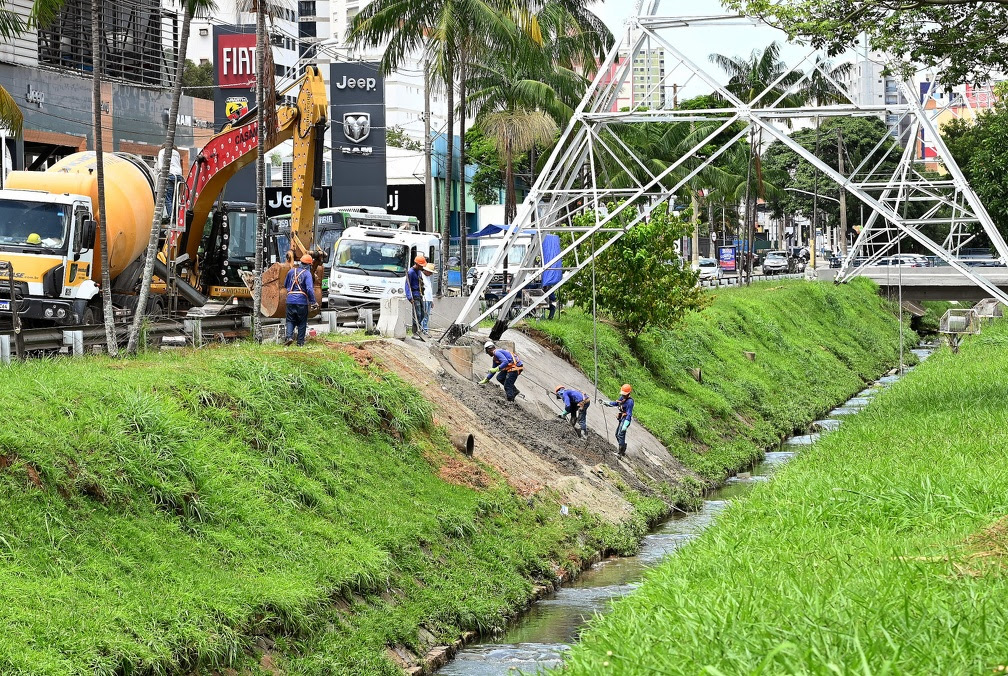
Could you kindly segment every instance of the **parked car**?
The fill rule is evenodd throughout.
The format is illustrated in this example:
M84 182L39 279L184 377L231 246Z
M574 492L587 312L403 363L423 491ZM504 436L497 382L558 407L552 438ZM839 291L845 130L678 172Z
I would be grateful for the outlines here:
M721 279L722 273L718 260L711 258L700 258L695 269L699 272L699 281L714 280Z
M904 254L904 255L891 256L880 259L875 265L894 267L909 268L926 267L925 263L913 256Z
M767 252L762 264L762 271L764 275L782 274L788 272L789 266L789 261L784 251L774 250Z

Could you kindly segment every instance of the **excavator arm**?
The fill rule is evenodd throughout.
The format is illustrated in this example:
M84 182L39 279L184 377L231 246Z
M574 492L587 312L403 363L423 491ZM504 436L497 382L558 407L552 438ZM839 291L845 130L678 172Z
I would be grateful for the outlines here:
M308 66L299 80L278 94L278 98L298 89L296 104L280 103L277 109L277 132L269 149L288 139L293 139L291 246L294 260L310 252L319 264L325 254L310 251L317 200L321 197L321 187L316 185L321 176L325 132L328 126L328 102L324 82L316 66ZM177 216L181 237L176 244L176 255L187 254L190 260L196 261L208 216L228 181L240 170L255 160L259 151L256 115L256 109L252 108L213 137L199 152L188 174ZM284 295L280 289L266 290L269 283L279 272L271 269L263 274L264 290L263 312L268 316L276 316L284 310ZM269 296L272 308L265 302Z

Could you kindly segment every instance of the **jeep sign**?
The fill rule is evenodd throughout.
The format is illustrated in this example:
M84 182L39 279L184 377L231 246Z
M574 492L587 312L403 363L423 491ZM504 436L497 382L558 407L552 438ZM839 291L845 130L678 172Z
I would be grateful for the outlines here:
M333 206L355 205L380 207L386 205L386 149L384 83L378 62L333 62L330 67L330 107L333 180L332 198Z

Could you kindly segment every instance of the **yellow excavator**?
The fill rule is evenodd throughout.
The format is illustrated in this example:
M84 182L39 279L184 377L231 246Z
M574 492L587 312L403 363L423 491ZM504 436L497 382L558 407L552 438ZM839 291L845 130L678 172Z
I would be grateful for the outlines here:
M249 307L252 297L252 267L257 247L264 249L265 264L279 257L266 250L266 242L256 242L256 205L245 203L222 203L218 201L227 182L240 170L255 160L259 149L255 107L251 108L216 134L199 152L184 183L178 186L175 230L165 241L155 272L158 278L153 287L154 292L165 292L169 287L191 305L201 305L208 299L222 302L233 301ZM267 151L286 140L293 140L292 194L290 249L264 271L261 311L267 317L282 317L285 313L286 292L282 283L293 263L307 253L312 254L316 296L321 299L321 280L326 252L310 251L317 203L322 194L321 180L325 132L328 127L328 104L324 81L316 66L307 66L304 73L294 84L277 94L275 135L269 136ZM287 97L297 91L295 103L287 103Z

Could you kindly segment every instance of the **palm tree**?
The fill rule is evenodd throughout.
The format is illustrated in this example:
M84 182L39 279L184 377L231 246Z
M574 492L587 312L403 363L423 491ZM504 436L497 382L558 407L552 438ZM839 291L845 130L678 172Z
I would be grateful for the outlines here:
M154 214L152 220L144 268L137 305L130 330L126 349L127 353L135 353L143 316L146 310L153 274L154 263L158 255L157 246L161 229L161 217L165 207L166 192L171 156L175 146L176 124L182 89L182 73L185 66L191 20L196 17L208 16L216 7L214 0L186 0L183 5L183 18L180 30L178 51L176 56L175 77L173 84L166 139L163 148L163 159L157 179L157 185ZM170 214L169 219L177 218L177 214Z
M805 76L798 70L789 70L779 56L781 48L777 42L773 42L762 50L754 50L748 59L727 56L715 53L710 55L710 59L730 76L726 89L743 103L753 105L761 102L767 105L775 104L779 107L796 107L802 105L808 98L798 86ZM750 164L756 165L747 169L747 174L756 173L755 196L766 198L760 162L760 149L762 145L762 129L750 135ZM750 180L745 181L745 204L746 242L750 255L752 250L755 204L750 189ZM752 277L752 255L747 257L747 277Z
M544 145L553 139L558 128L553 118L543 111L519 108L491 112L483 117L479 124L485 134L494 141L495 148L505 161L504 179L505 183L505 222L513 221L517 210L513 167L516 155L526 152L537 145Z
M0 86L0 127L5 129L15 136L19 136L23 126L23 115L15 100L6 89ZM17 12L7 9L4 2L0 0L0 35L5 41L10 40L29 29L29 23Z

